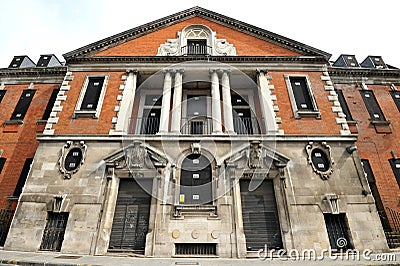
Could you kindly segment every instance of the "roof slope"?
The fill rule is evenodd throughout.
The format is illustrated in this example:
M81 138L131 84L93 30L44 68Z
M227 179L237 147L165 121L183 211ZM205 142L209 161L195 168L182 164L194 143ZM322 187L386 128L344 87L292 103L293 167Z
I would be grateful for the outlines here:
M321 56L327 59L331 58L331 54L271 32L251 25L211 11L197 6L154 21L112 36L74 50L63 55L67 61L77 57L86 57L137 38L156 31L167 27L194 17L200 17L219 24L242 32L255 37L261 39L306 56Z

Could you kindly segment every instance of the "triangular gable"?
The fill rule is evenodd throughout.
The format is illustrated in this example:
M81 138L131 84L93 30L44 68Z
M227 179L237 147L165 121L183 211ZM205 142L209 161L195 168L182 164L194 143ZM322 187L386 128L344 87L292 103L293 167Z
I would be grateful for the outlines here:
M329 59L331 55L325 52L276 34L233 19L199 7L195 7L190 9L177 13L138 27L96 42L63 55L67 61L73 58L85 56L155 56L160 45L164 43L169 39L177 38L177 33L187 26L193 24L202 24L207 26L216 32L218 38L225 39L230 43L234 45L238 56L321 56Z

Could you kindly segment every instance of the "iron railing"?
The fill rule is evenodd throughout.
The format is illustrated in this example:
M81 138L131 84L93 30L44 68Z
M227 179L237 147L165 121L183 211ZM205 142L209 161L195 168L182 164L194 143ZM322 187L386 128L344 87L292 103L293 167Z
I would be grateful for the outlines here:
M392 230L398 232L400 232L400 212L397 211L389 207L386 207L391 218L392 224Z
M383 216L387 218L386 219L384 223L383 221L382 223L386 238L389 248L396 248L400 247L400 212L397 211L387 206L386 208L387 210L387 214L389 214L389 218L385 215ZM382 222L382 217L380 214L381 220Z
M130 131L131 133L135 133L147 135L153 135L159 132L160 121L160 117L139 117L137 118L132 118L130 121ZM135 127L136 128L138 129L136 131Z
M203 116L196 116L198 117L183 118L182 120L181 129L181 133L187 135L207 135L212 133L212 118Z
M245 135L260 134L260 128L258 122L256 118L246 117L234 117L233 119L235 132L240 135Z
M211 46L201 45L188 45L190 46L185 46L181 47L181 55L196 55L201 56L208 55L212 55L212 48Z
M4 246L7 236L14 214L15 211L14 210L6 209L1 209L0 212L0 246Z

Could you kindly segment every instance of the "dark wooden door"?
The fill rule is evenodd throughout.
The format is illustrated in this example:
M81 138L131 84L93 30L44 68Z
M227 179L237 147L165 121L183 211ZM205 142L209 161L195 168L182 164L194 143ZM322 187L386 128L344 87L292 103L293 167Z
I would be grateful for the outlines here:
M264 180L258 188L253 191L249 191L249 184L250 180L241 180L240 185L242 205L242 212L244 231L246 238L246 242L247 250L249 251L262 249L267 245L268 249L278 249L283 248L280 226L276 202L272 180Z
M146 243L146 237L148 230L150 212L151 196L146 193L137 183L135 180L130 179L128 180L121 180L120 185L118 198L114 216L113 224L110 241L110 249L120 249L140 251L144 251Z

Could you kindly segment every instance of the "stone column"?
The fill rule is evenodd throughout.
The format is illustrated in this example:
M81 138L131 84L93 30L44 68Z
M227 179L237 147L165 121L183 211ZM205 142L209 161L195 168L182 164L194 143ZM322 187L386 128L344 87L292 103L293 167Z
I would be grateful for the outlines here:
M257 70L259 95L260 101L260 108L262 113L262 117L264 121L264 124L266 131L265 133L272 132L276 133L278 129L275 121L275 115L273 107L273 103L270 92L268 78L267 80L266 74L267 76L267 70Z
M173 101L173 105L171 123L171 131L175 134L180 134L182 108L181 103L182 105L182 80L183 70L178 70L175 75L174 88Z
M160 122L159 133L162 134L168 133L169 121L170 104L171 96L171 89L172 83L171 70L166 70L164 73L164 83L163 88L162 105L161 109Z
M217 70L211 70L211 88L212 104L211 102L212 116L213 134L220 134L222 133L221 112L220 97L219 88L219 79L218 75Z
M222 74L221 82L222 88L222 96L224 112L224 119L225 133L230 133L230 134L234 133L234 127L232 110L231 95L230 82L229 78L228 71L224 70Z
M120 104L120 108L118 113L118 117L115 129L111 134L119 134L128 133L132 110L135 96L137 77L137 70L126 70L127 76L124 87L122 100Z

